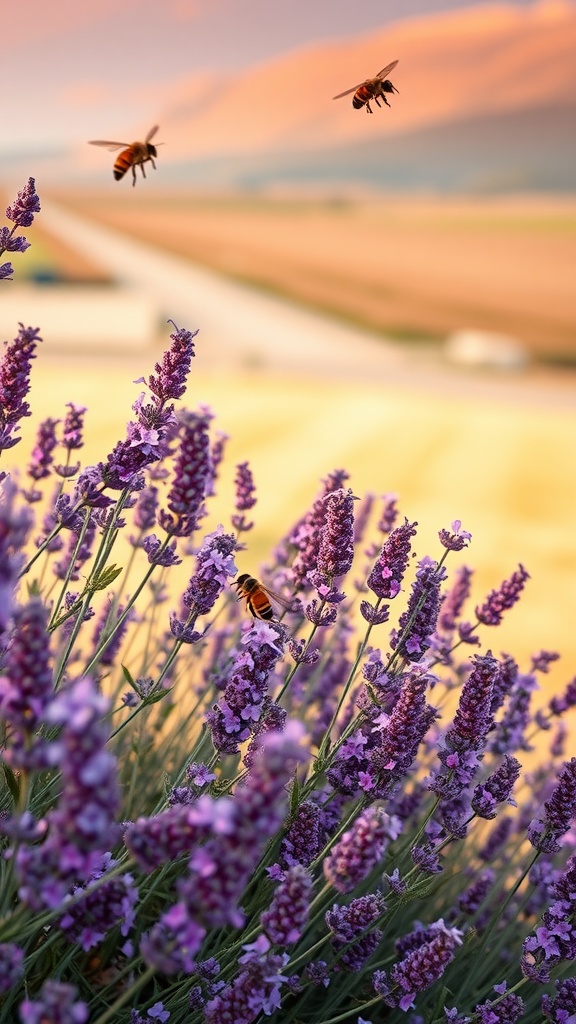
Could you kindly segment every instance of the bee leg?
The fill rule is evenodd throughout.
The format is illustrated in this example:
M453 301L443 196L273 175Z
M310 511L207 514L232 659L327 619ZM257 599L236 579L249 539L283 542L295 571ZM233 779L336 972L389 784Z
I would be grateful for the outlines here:
M146 178L146 176L144 168L144 164L142 163L140 164L143 177Z
M136 184L136 171L134 163L132 166L133 184L133 188Z
M378 97L375 97L375 101L378 107L382 107L381 106L378 100Z
M384 94L382 94L382 98L385 104L390 107L390 105Z
M149 159L154 169L156 169L156 166L153 158L150 155Z
M367 101L366 104L366 109L369 114L372 114L372 109L371 109L369 101Z

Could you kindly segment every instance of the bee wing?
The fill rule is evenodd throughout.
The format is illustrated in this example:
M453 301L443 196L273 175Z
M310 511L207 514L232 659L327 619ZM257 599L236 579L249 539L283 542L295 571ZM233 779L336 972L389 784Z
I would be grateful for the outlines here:
M158 130L159 126L155 124L151 129L147 135L145 141L147 143L151 140Z
M275 604L286 611L291 612L295 612L294 601L291 599L283 596L271 590L263 584L260 584L261 588L267 595L273 604Z
M126 148L131 144L123 142L117 142L101 140L89 140L89 144L105 147L110 151L116 150L120 148Z
M357 85L333 97L334 100L348 95L356 91L364 82L362 82Z
M378 79L385 79L390 72L396 67L399 62L398 60L395 60L381 70L376 77Z

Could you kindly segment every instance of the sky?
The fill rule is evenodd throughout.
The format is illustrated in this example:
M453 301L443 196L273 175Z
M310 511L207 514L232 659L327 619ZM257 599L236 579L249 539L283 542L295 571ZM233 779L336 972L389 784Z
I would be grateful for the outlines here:
M490 0L440 0L193 0L50 0L29 0L24 5L4 3L0 15L0 37L3 41L0 81L3 114L0 120L0 157L8 162L12 156L58 149L93 138L130 139L138 132L145 131L161 112L163 96L192 74L212 76L217 89L217 77L263 62L296 48L364 33L409 16L477 5ZM529 6L532 0L513 0L515 6Z

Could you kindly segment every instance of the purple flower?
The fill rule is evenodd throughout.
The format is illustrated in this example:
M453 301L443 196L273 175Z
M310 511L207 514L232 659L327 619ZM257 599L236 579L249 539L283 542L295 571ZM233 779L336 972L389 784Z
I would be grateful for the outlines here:
M479 817L490 819L496 817L496 808L501 802L515 803L511 798L512 790L521 770L521 764L513 757L505 755L502 764L483 783L476 786L471 802L471 807Z
M547 994L543 995L541 1003L543 1016L553 1024L569 1024L570 1018L576 1015L576 978L566 978L555 981L555 993L554 998Z
M295 588L311 588L310 574L317 570L318 555L322 533L325 521L326 509L324 498L333 491L341 489L348 476L344 470L336 470L325 480L323 493L316 500L311 509L293 529L289 538L289 543L296 548L296 555L291 566L292 578Z
M0 451L11 448L22 439L13 435L19 428L18 424L21 419L31 415L29 404L24 400L30 389L30 378L31 362L36 356L37 343L42 340L38 334L39 328L26 327L20 322L18 336L12 343L5 343L5 352L0 367Z
M24 952L22 948L12 943L0 943L0 996L6 992L20 981L24 973Z
M490 833L486 842L478 851L478 858L487 863L493 863L504 848L510 836L513 826L512 818L501 817L495 825Z
M155 364L156 375L150 375L147 382L150 390L156 398L161 407L170 400L178 399L182 397L186 389L187 379L191 365L191 359L195 356L193 340L199 330L191 332L185 329L178 329L174 323L175 333L171 334L172 346L164 353L162 362Z
M67 403L68 411L64 421L62 433L62 446L68 451L76 450L82 447L84 443L83 438L84 414L87 410L86 407L78 406L71 402Z
M234 828L231 834L213 835L201 846L193 848L189 864L189 874L178 882L179 901L164 914L145 939L141 949L147 961L166 973L193 970L193 955L199 948L205 928L219 927L229 924L239 928L245 918L239 907L239 900L267 842L275 835L284 817L286 800L285 788L298 763L307 758L301 746L302 728L298 722L288 722L284 733L267 733L246 780L236 788L233 801L234 815Z
M20 227L27 227L31 226L34 220L34 214L40 211L40 201L35 189L35 178L29 177L27 184L19 191L16 199L13 204L9 205L6 210L6 215L8 219L14 222L15 226Z
M166 532L173 536L189 536L194 532L198 525L209 479L211 475L209 433L209 424L213 416L209 410L203 409L197 413L184 412L180 414L179 449L175 464L174 479L168 495L167 505L170 512L161 511L159 515L159 523Z
M181 855L191 851L195 844L209 837L232 834L235 825L234 808L231 798L221 798L216 801L205 794L190 804L178 804L153 816L139 818L128 826L124 839L127 848L143 870L150 871L163 863L176 860Z
M252 1024L263 1012L267 1017L280 1007L280 990L282 983L288 980L282 972L287 960L287 954L282 955L269 953L269 943L266 942L242 947L248 951L240 960L242 967L232 982L205 1005L204 1024Z
M510 992L503 995L500 985L494 987L500 998L494 1001L489 1000L475 1006L475 1013L478 1017L480 1024L515 1024L523 1016L525 1007L522 999L514 993Z
M339 488L327 494L323 499L324 511L318 554L317 571L325 580L332 581L336 578L345 575L351 567L354 553L353 539L354 535L354 497L350 489Z
M536 849L551 853L557 852L560 848L559 839L568 831L576 815L576 756L565 762L559 773L557 783L550 797L544 804L545 813L539 818L533 819L528 829L528 839Z
M448 965L454 958L455 950L461 943L461 932L454 928L448 928L441 919L431 926L434 931L433 937L409 953L391 969L389 980L384 971L375 971L373 978L374 988L382 997L387 1005L400 1008L405 1011L413 1007L416 995L430 987L441 976Z
M12 726L9 744L4 756L7 762L18 768L28 768L44 766L43 761L44 742L37 740L34 744L32 737L43 721L52 693L53 686L49 637L47 633L48 614L42 600L34 598L27 604L16 608L14 615L14 630L4 661L4 674L0 678L0 715Z
M237 753L240 744L248 738L261 717L269 679L278 659L283 655L283 638L278 626L258 619L251 629L244 634L242 643L244 649L236 653L222 696L218 702L206 715L206 720L212 732L212 741L219 752Z
M308 865L319 855L326 841L326 830L322 820L322 813L320 807L310 800L305 800L299 807L295 817L291 823L280 849L280 861L285 866L292 866L297 864Z
M4 227L0 227L0 255L6 251L23 252L29 248L30 244L24 236L19 236L13 235L16 225L11 229Z
M215 492L215 483L218 477L218 471L224 456L226 444L230 436L222 431L217 431L215 439L212 444L210 458L211 470L212 470L210 479L207 483L206 496L214 496Z
M549 983L551 970L566 961L573 963L576 959L576 928L574 923L576 919L576 854L568 860L564 872L550 886L553 901L542 917L542 922L524 942L521 963L522 972L528 979L541 983Z
M152 529L156 523L156 514L158 503L158 489L153 486L147 486L139 493L134 513L134 525L142 532Z
M456 569L454 582L451 588L443 597L438 621L439 629L445 633L450 634L455 630L457 621L460 616L463 606L469 596L473 572L465 566Z
M382 858L389 841L398 836L393 821L388 814L380 808L374 806L368 808L357 817L350 829L344 833L323 862L324 875L327 881L342 893L350 892L363 880L368 876L373 868Z
M97 692L91 679L85 676L68 689L60 691L49 705L45 714L46 724L63 726L60 736L53 746L61 774L61 792L57 806L48 812L49 836L41 846L20 846L16 856L16 868L20 883L19 896L34 909L59 906L72 882L97 868L103 854L115 844L118 832L114 819L118 804L115 758L106 751L107 733L101 721L109 703Z
M270 907L262 913L260 920L263 929L272 944L283 947L291 945L299 939L307 920L312 893L312 879L304 866L298 864L288 869L276 890Z
M502 620L504 611L512 608L518 600L526 582L531 577L520 563L518 570L508 579L503 582L498 590L491 590L483 605L476 607L476 615L479 622L491 626L498 625Z
M340 969L354 972L359 970L377 947L382 937L382 929L372 927L385 912L386 906L380 894L371 893L352 900L348 906L334 905L325 915L326 923L332 934L332 945L338 957L337 964Z
M250 509L256 504L255 487L251 470L247 461L237 465L236 469L235 486L236 491L235 504L235 509L241 513ZM254 524L246 521L244 515L232 515L232 526L240 532L250 530Z
M19 1015L21 1024L77 1024L83 1024L89 1019L88 1005L82 1001L76 1001L77 990L74 986L52 980L46 980L43 985L38 998L34 1000L26 999L19 1005Z
M461 528L461 520L456 520L451 524L452 532L443 529L439 532L439 536L442 546L451 551L459 551L466 547L471 539L471 534Z
M41 423L38 431L36 445L32 452L32 460L28 467L28 473L31 478L37 481L50 476L50 467L53 461L52 453L57 444L55 428L60 421L48 418Z
M380 798L389 797L395 790L400 782L408 773L416 756L419 746L434 720L437 712L426 703L425 694L428 680L425 675L412 672L404 680L400 694L395 702L387 723L382 731L380 740L369 753L369 760L371 769L376 777L377 794Z
M491 708L494 684L499 672L499 664L490 651L484 656L476 656L473 660L473 669L463 687L455 717L446 734L444 743L438 755L443 767L432 779L428 788L445 799L457 798L471 781L479 768L479 752L485 747L487 734L492 725L493 719Z
M488 868L478 874L473 883L463 892L458 897L457 901L458 909L465 914L471 916L478 910L485 900L491 889L494 883L495 878L495 874L492 869Z
M236 539L233 535L224 533L223 527L219 526L216 530L205 537L196 557L196 567L183 597L183 604L194 617L208 614L230 579L237 571L233 556L238 547Z
M407 567L411 549L411 538L415 536L417 523L410 523L405 519L404 525L395 529L383 544L381 552L367 580L367 584L380 600L392 600L400 591L402 581Z
M407 607L400 617L398 631L393 631L391 638L392 649L396 651L404 658L410 661L419 661L430 645L430 639L436 628L440 605L440 586L445 578L445 569L426 557L420 561Z
M130 933L135 919L135 907L138 901L138 890L131 875L127 873L111 878L95 887L93 883L101 878L108 869L114 867L116 862L109 857L104 857L102 870L92 872L89 882L85 887L74 887L70 893L75 902L68 908L58 923L70 942L77 943L86 952L103 941L110 930L116 926L120 926L120 934L125 937Z
M99 469L103 482L112 489L121 490L130 485L134 487L134 481L147 466L166 455L166 442L169 428L174 422L173 406L164 407L156 402L145 403L143 393L132 406L138 417L136 421L131 421L127 424L126 439L118 443L108 457L107 462L99 464Z
M559 697L555 696L550 701L549 706L551 714L557 716L561 715L570 708L576 706L576 676L568 685L563 695Z

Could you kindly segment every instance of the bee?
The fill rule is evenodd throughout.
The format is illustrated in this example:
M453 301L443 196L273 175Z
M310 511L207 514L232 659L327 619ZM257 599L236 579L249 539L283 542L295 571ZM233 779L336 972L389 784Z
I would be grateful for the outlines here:
M243 572L231 585L238 588L238 599L246 599L246 606L252 617L269 621L274 619L274 603L288 611L294 610L292 602L271 591L256 579L248 574Z
M355 93L352 101L354 108L359 109L365 106L368 113L373 113L370 104L370 100L375 100L376 104L380 107L379 98L383 100L386 105L390 106L386 97L385 93L398 93L398 91L386 77L398 64L398 60L395 60L380 71L377 76L347 90L333 97L333 99L341 98L351 93Z
M157 156L157 148L149 142L158 130L158 125L154 125L149 132L144 142L137 141L130 144L103 140L91 140L89 144L105 147L111 151L121 148L122 150L116 159L113 169L114 180L120 180L131 167L133 178L133 187L136 183L136 166L140 166L144 178L146 177L144 168L144 164L150 160L154 169L157 169L153 159Z

